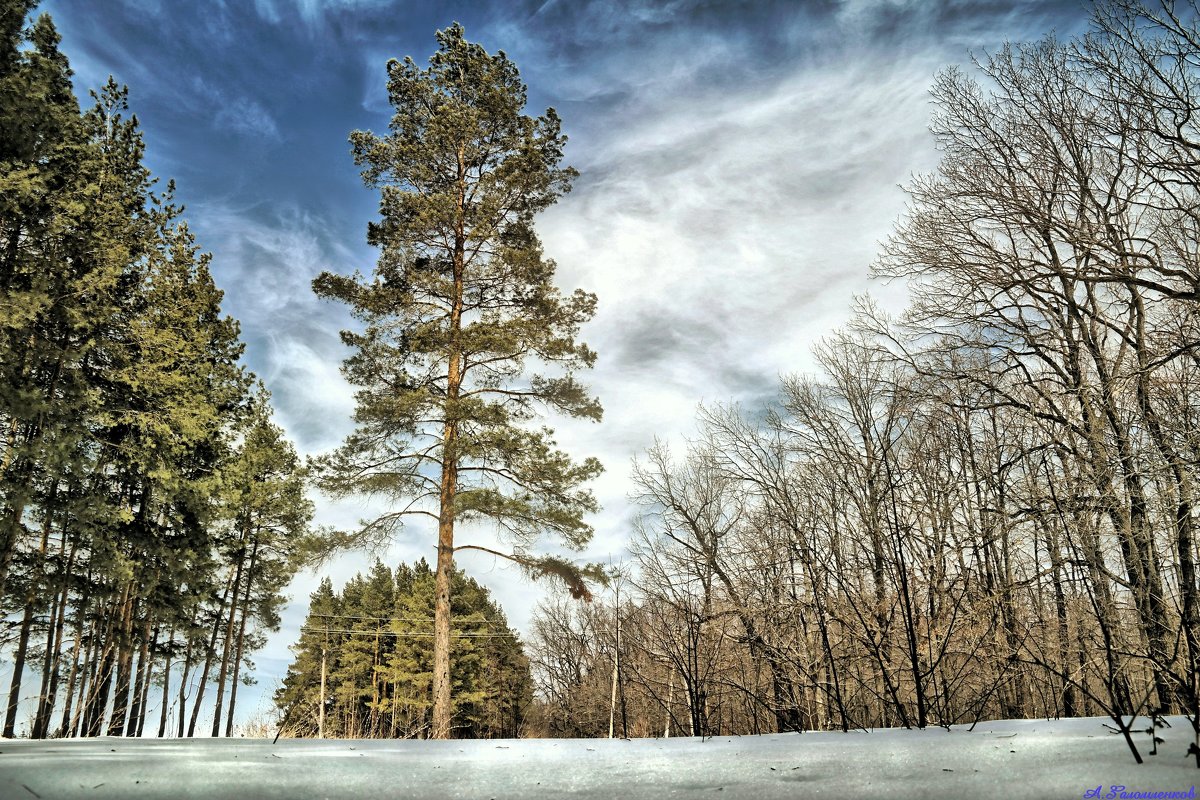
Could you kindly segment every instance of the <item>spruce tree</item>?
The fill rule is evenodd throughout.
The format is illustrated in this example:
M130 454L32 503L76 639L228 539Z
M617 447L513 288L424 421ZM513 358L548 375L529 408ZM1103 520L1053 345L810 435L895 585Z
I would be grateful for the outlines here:
M310 612L294 650L296 657L275 699L285 715L290 732L310 734L318 730L322 653L325 649L326 735L366 738L426 738L432 731L435 574L423 559L414 565L401 564L393 574L377 562L366 576L359 575L349 580L339 595L326 578L311 598ZM456 569L451 574L454 626L452 637L455 654L451 674L457 735L469 738L515 737L532 700L532 677L520 641L485 588Z
M318 295L348 303L365 330L341 334L354 351L343 371L358 388L354 433L322 465L321 486L334 497L367 493L393 501L393 510L363 524L361 539L386 541L414 514L437 520L436 592L433 661L433 737L449 738L452 712L450 675L451 575L455 551L483 547L455 543L458 522L492 521L513 547L502 554L535 575L547 574L567 580L577 595L588 593L580 573L562 559L535 556L529 548L545 533L576 549L585 545L592 533L583 516L597 507L583 484L602 470L594 458L577 464L557 448L551 430L533 423L546 410L599 421L601 407L574 375L593 364L595 354L576 339L580 325L594 314L595 296L581 291L564 297L553 283L555 263L544 257L532 218L568 191L576 171L560 165L566 140L553 108L535 118L522 114L527 94L515 66L502 51L493 55L467 40L458 24L437 33L439 48L422 70L409 58L388 63L388 91L394 113L387 136L357 130L350 138L366 184L381 190L381 220L368 226L368 241L382 250L373 276L322 274L313 283ZM534 363L552 366L554 375L533 374Z
M335 653L341 638L337 616L342 613L340 599L335 593L330 579L325 576L310 597L309 613L302 628L299 641L291 648L295 657L282 684L275 694L275 703L284 713L285 728L302 733L317 733L318 727L314 722L322 717L321 672L323 658L329 659L331 648Z

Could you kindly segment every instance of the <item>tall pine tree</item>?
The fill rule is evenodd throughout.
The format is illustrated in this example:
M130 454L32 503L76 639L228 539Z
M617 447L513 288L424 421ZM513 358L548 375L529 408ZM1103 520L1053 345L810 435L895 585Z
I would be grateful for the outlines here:
M353 153L367 185L381 189L381 221L369 225L368 240L382 250L373 276L322 274L313 284L318 295L348 303L366 329L342 334L354 351L343 370L357 387L356 432L323 464L322 487L334 496L362 494L382 496L395 504L392 510L364 524L360 536L378 541L390 538L410 515L423 515L438 522L433 663L433 737L451 736L451 575L455 551L480 547L455 543L457 523L490 519L513 547L499 555L517 562L532 575L548 574L567 580L579 596L588 592L580 574L566 560L532 555L530 547L546 533L569 546L582 547L593 533L582 517L597 506L583 484L602 470L594 458L577 464L557 448L550 429L532 424L545 409L599 421L602 407L575 378L576 370L591 367L595 354L576 339L580 325L593 316L595 296L578 290L565 298L553 284L555 263L545 258L533 225L533 217L567 191L576 171L560 166L566 139L553 108L535 119L522 113L527 95L515 65L501 52L494 55L467 40L458 24L437 33L440 47L423 70L410 59L388 63L388 92L395 111L387 136L361 131L352 134ZM534 362L553 366L555 374L545 377L529 370Z

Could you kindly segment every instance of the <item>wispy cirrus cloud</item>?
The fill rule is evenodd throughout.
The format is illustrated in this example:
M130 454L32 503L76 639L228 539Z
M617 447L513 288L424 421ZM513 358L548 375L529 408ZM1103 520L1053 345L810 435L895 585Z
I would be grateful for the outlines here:
M213 127L226 132L230 131L259 141L266 140L277 142L282 138L279 126L271 112L261 102L250 95L226 88L220 88L196 74L191 81L191 92L181 96L183 102L190 104L197 119L208 119Z
M284 201L277 207L231 205L225 200L192 208L204 241L219 257L213 264L224 293L223 310L241 321L242 337L247 344L246 362L272 393L276 417L302 452L319 453L335 447L350 430L354 391L338 371L346 352L337 332L353 324L345 307L316 298L310 283L323 270L353 265L363 256L343 243L328 219Z

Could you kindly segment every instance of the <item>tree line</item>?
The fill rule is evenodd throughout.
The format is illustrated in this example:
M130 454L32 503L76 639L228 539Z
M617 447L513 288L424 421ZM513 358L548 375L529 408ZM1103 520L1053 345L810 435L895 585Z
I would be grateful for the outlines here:
M311 596L309 612L294 650L296 657L275 696L284 735L330 738L430 738L434 731L433 709L435 572L423 559L412 565L402 564L393 572L378 561L366 575L356 575L336 594L328 577ZM533 702L533 682L520 639L486 589L457 569L452 574L453 621L451 674L453 734L454 738L514 738L523 733Z
M783 378L777 402L765 411L718 405L700 408L697 435L682 448L656 443L634 467L635 499L642 510L633 543L630 588L622 605L542 604L530 638L535 678L550 707L547 730L560 736L602 733L617 706L628 735L739 733L897 725L919 727L1006 718L1109 714L1140 761L1128 722L1134 714L1187 713L1200 741L1200 591L1196 575L1200 455L1200 61L1197 5L1118 0L1097 4L1087 34L1006 46L966 71L949 68L936 78L932 130L943 157L938 170L909 182L909 207L872 268L876 277L906 282L912 302L894 319L862 297L849 325L815 347L816 373Z
M237 322L220 311L221 294L168 186L161 192L143 162L144 142L136 117L128 113L127 90L110 79L82 110L73 92L69 64L49 15L28 20L36 0L3 0L0 4L0 595L3 647L13 655L2 736L14 737L22 708L29 715L23 732L32 737L101 735L194 734L211 706L211 734L231 733L239 684L250 682L251 654L278 624L283 589L315 544L301 461L272 418L267 392L239 362L243 350Z

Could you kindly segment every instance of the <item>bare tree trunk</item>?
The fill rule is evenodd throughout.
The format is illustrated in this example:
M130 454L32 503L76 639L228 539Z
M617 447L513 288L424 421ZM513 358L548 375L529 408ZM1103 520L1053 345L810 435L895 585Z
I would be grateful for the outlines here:
M241 615L233 661L233 668L225 737L232 737L232 732L236 700L240 675L240 668L243 656L245 635L250 608L251 592L256 573L255 573L259 543L256 537L252 551L246 578L246 589L241 606Z
M150 617L147 612L141 636L141 643L138 654L138 665L135 675L134 685L132 691L132 700L128 719L125 726L125 735L130 737L139 735L144 722L144 705L150 672L151 653L155 643L151 641L152 625ZM153 628L153 635L157 637L157 628Z
M170 695L170 682L172 665L171 658L175 637L175 626L172 624L164 654L163 683L161 704L159 725L157 737L161 739L165 737L169 717Z
M1063 716L1070 718L1078 715L1075 697L1075 687L1068 677L1067 672L1070 666L1068 617L1063 583L1064 579L1062 559L1057 538L1052 532L1047 541L1047 548L1051 563L1051 577L1054 594L1055 617L1057 625L1058 651L1061 686L1060 698Z
M204 660L187 731L188 738L194 736L196 726L198 721L210 669L213 660L226 606L230 599L230 594L233 587L234 576L231 572L230 578L227 583L219 605L215 613L211 637L204 654Z
M1169 466L1175 513L1172 520L1174 531L1173 539L1179 571L1179 588L1182 611L1180 625L1185 647L1182 670L1175 672L1177 688L1183 693L1196 721L1200 726L1200 688L1197 683L1200 670L1200 590L1198 586L1194 554L1192 480L1187 464L1164 430L1164 424L1153 402L1151 391L1150 356L1146 351L1145 310L1140 291L1130 289L1136 304L1136 337L1138 364L1137 395L1139 406L1156 448ZM1161 708L1165 714L1168 710L1164 704Z
M228 618L219 670L211 736L215 738L220 735L220 729L226 680L229 672L230 655L232 650L239 603L242 578L246 556L245 549L245 539L250 534L248 530L243 532L243 540L240 548L233 580ZM218 627L222 620L218 616Z
M117 641L115 693L112 716L107 731L109 736L122 736L128 717L129 699L133 668L133 622L138 601L131 584L125 589Z

